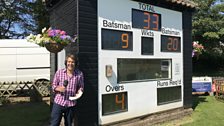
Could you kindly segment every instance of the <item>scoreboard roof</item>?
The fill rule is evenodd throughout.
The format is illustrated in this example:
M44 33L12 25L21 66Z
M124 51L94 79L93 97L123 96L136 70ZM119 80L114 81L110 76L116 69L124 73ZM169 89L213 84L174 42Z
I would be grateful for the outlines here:
M165 1L169 2L180 5L187 7L194 8L196 8L197 4L192 1L188 0L167 0Z
M165 0L167 2L172 4L179 5L184 7L191 8L193 9L197 7L197 4L190 0ZM51 7L60 1L64 1L62 0L45 0L47 7ZM163 0L159 0L157 1L162 1L160 2L165 1ZM139 0L135 0L138 1L139 1ZM154 2L156 1L151 1ZM143 0L140 0L141 1Z

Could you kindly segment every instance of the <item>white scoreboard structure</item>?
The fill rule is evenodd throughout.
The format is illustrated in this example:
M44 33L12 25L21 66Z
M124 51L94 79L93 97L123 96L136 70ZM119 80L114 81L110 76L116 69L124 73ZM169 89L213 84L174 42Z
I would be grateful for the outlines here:
M105 124L128 119L166 110L184 106L183 105L183 46L182 13L177 11L167 9L139 2L128 0L98 0L98 57L99 79L98 88L99 92L98 96L99 124Z
M77 53L79 56L79 68L84 72L85 87L83 97L78 100L77 109L79 125L85 126L108 125L141 117L178 108L191 108L192 85L192 60L191 53L192 49L191 34L192 26L191 22L192 16L192 12L195 8L194 4L187 0L158 0L156 1L144 0L54 0L47 0L47 4L51 11L51 23L66 31L70 31L70 34L77 33L78 37L77 46L66 47L65 52L59 52L56 58L57 63L56 68L64 68L64 60L67 53Z

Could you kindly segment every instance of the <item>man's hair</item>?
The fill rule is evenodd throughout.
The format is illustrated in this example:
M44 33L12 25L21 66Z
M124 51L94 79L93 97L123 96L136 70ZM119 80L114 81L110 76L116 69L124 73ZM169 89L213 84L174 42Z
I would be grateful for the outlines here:
M68 58L70 58L75 61L75 66L79 65L77 64L78 62L76 55L70 54L68 54L65 59L65 62L64 63L67 68L67 62Z

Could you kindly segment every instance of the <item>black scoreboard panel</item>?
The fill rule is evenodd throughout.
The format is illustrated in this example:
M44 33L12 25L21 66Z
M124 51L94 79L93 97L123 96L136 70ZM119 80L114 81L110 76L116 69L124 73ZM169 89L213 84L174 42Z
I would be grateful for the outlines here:
M181 41L180 37L169 36L165 35L161 35L161 52L181 52Z
M161 31L161 16L160 14L144 11L133 9L132 10L132 27L134 28L145 29L150 30Z
M141 40L141 45L142 43L141 47L143 47L141 49L142 55L153 55L154 53L154 39L150 37L142 37Z
M129 51L133 50L133 39L132 32L126 31L116 30L106 29L102 29L101 32L102 49L113 50L131 50Z
M176 86L174 87L158 88L157 89L157 105L161 105L175 102L181 101L181 97L182 95L181 90L181 86Z
M127 92L120 92L120 93L104 94L102 96L102 115L106 115L116 113L128 111L128 103L127 98L128 100L127 96Z

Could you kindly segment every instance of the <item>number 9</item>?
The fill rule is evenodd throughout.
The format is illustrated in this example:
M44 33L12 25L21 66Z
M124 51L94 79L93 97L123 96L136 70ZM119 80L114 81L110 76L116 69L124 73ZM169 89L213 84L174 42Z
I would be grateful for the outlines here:
M126 44L125 46L122 46L122 48L128 48L128 39L129 41L128 34L127 33L123 33L121 37L122 42Z

